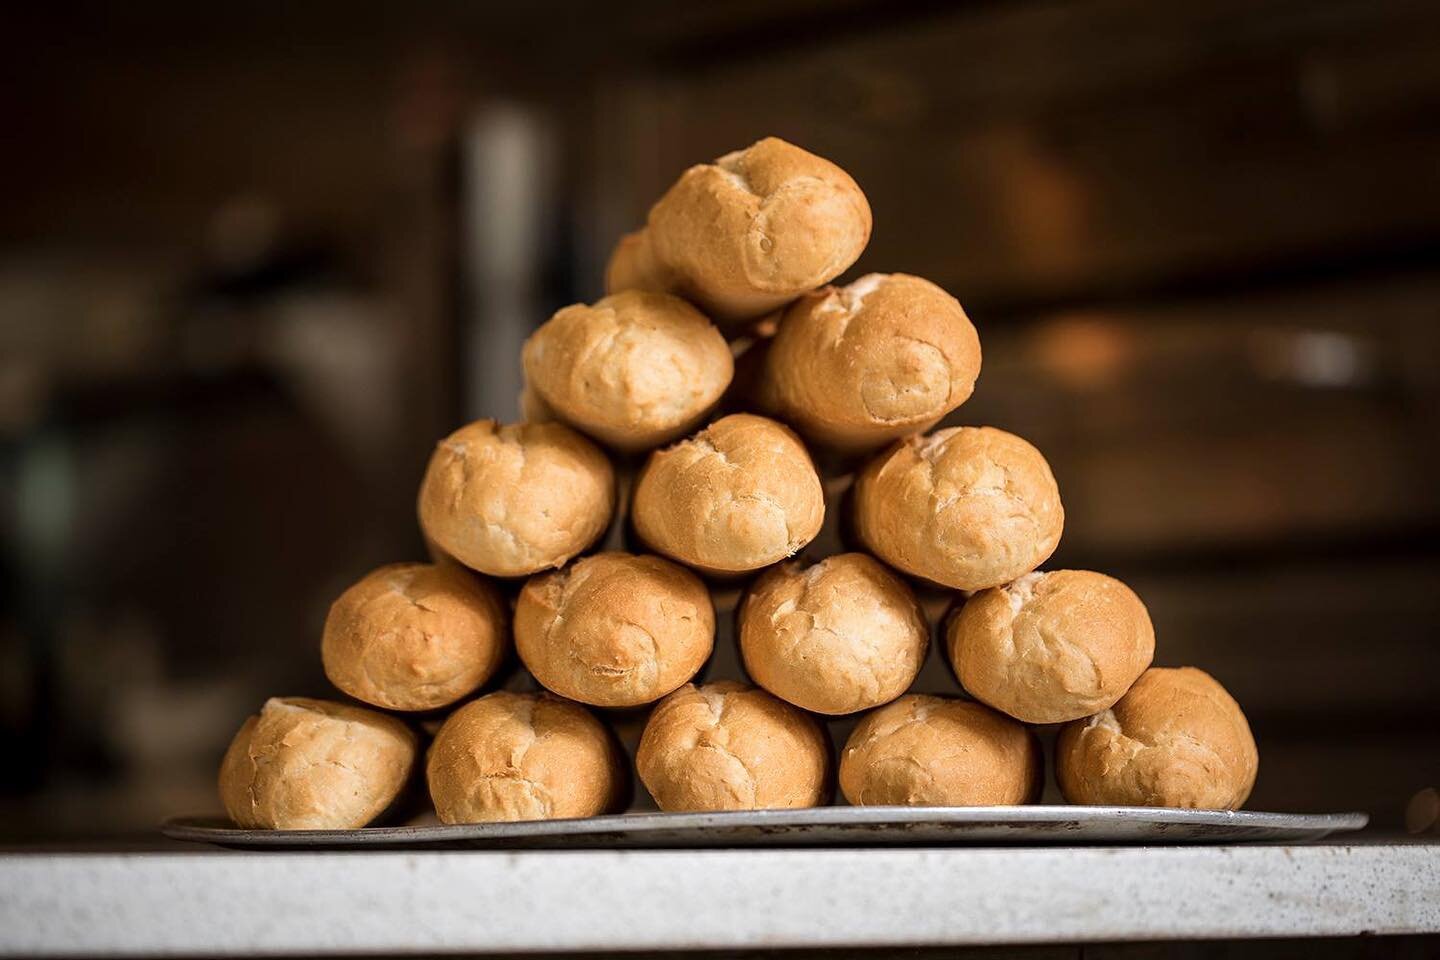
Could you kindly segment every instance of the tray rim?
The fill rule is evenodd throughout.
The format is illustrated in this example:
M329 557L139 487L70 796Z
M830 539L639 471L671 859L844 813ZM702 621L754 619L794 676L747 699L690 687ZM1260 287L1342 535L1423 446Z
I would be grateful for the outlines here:
M453 824L442 823L333 830L267 830L215 825L226 819L219 815L169 817L160 824L161 833L172 839L198 842L291 847L300 845L379 846L477 841L516 841L576 837L618 832L632 836L680 830L719 831L737 828L872 827L915 825L952 826L1000 826L1051 825L1057 823L1222 826L1312 832L1317 839L1335 832L1359 830L1369 823L1369 814L1357 811L1313 814L1264 811L1118 806L1052 805L948 807L924 806L843 806L735 811L625 813L584 818Z

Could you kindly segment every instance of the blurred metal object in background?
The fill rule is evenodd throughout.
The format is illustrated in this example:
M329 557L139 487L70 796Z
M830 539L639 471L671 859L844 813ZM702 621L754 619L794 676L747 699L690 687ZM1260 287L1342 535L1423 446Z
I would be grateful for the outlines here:
M518 360L525 338L554 308L544 288L550 259L557 249L556 208L560 192L556 178L554 138L541 111L516 103L498 103L481 107L464 127L464 173L461 181L465 204L462 250L470 304L466 321L465 350L466 370L484 374L467 378L465 420L487 417L510 423L518 419L522 377Z

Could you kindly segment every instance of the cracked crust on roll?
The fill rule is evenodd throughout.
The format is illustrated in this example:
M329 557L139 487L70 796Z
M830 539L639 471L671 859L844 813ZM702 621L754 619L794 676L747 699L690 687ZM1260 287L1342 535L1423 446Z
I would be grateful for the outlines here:
M925 805L948 806L1013 805L1035 802L1043 784L1042 756L1037 740L1022 724L981 704L953 698L910 694L869 714L853 731L841 755L839 778L842 793L852 805Z
M219 773L219 792L228 815L241 828L286 830L307 829L357 829L370 823L393 803L408 780L416 759L417 739L413 731L398 719L364 708L308 698L270 698L259 713L247 719L225 753Z
M984 590L969 598L951 618L947 630L948 650L958 680L970 695L1018 719L1030 723L1059 723L1086 717L1113 706L1150 665L1154 651L1154 629L1141 599L1121 581L1091 571L1062 570L1028 574L1005 586Z
M560 566L602 537L615 508L615 477L609 460L590 440L560 422L501 425L492 420L481 420L463 427L439 442L429 464L418 497L418 514L424 535L441 550L469 568L497 577L519 577Z
M789 429L772 420L748 414L735 414L718 420L693 437L651 454L638 480L634 496L633 517L636 533L651 549L701 571L725 576L760 569L794 554L818 535L824 516L823 492L818 474L803 444Z
M607 292L634 287L679 293L717 321L728 323L756 318L837 277L856 261L868 242L873 221L867 200L855 181L835 164L781 140L768 137L747 148L687 169L651 210L645 230L622 239L607 267Z
M640 778L663 812L811 807L824 803L827 792L829 749L823 730L813 717L763 691L739 682L724 681L698 687L688 684L658 703L644 728L636 758Z
M1047 462L1035 447L1015 435L991 427L955 427L901 440L869 462L856 481L855 524L857 534L870 551L899 570L955 589L978 590L1005 584L1038 567L1053 553L1060 540L1064 516L1058 488Z
M920 670L929 646L929 628L914 594L902 580L872 558L859 552L834 555L807 568L796 562L780 564L763 574L751 587L739 608L739 644L747 673L757 684L784 700L819 714L843 715L885 704L904 693Z
M653 702L690 680L710 656L714 644L715 622L712 601L703 583L687 569L658 557L609 552L583 558L560 570L532 577L521 591L515 612L515 634L519 656L538 682L555 693L585 703L605 707L627 707Z
M1056 745L1056 774L1062 793L1069 802L1083 804L1151 806L1202 809L1239 809L1249 796L1258 773L1258 751L1242 708L1217 681L1199 668L1150 668L1113 707L1087 719L1074 721L1062 729Z
M420 711L446 706L472 693L493 676L505 654L508 613L495 587L464 568L454 564L399 563L378 568L345 591L331 606L322 637L322 658L327 678L341 691L371 705L393 710Z
M594 305L576 304L559 310L527 340L522 353L526 383L551 413L578 429L618 449L630 451L652 448L675 439L695 428L719 400L733 377L733 357L723 336L704 315L684 301L668 294L629 290L600 299Z
M970 398L982 365L979 335L958 302L941 288L921 278L902 274L870 274L845 287L826 287L800 298L785 311L766 357L765 403L813 442L847 453L869 449L929 428Z
M590 817L612 811L624 794L624 760L618 746L600 721L579 705L545 693L514 693L502 691L479 698L456 711L443 724L430 749L427 764L427 781L437 814L444 824Z

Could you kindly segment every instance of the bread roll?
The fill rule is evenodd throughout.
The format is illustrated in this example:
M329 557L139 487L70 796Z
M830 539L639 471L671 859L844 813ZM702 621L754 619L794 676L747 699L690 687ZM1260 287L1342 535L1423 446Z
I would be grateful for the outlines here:
M806 710L831 715L852 713L887 703L904 693L918 674L929 646L929 628L914 594L904 582L871 557L861 553L837 554L807 568L796 562L780 564L763 574L748 591L739 611L739 643L746 670L755 682L775 695Z
M855 527L860 540L878 557L901 570L955 589L978 590L1012 581L1043 563L1058 545L1063 525L1063 510L1054 478L1041 452L1017 436L989 427L956 427L902 440L871 461L860 474L855 487Z
M710 595L702 582L688 570L658 557L609 552L583 558L560 570L535 576L522 589L514 616L518 654L539 683L560 696L603 707L626 707L649 703L669 693L693 677L709 657L714 644L715 620Z
M822 804L826 799L829 750L822 728L812 717L761 690L738 682L724 681L697 687L688 684L659 702L644 728L636 757L638 774L662 811L694 811L808 807Z
M733 377L733 358L724 337L696 308L669 294L628 290L601 299L593 305L577 304L561 309L526 341L522 357L527 382L550 412L574 427L620 450L649 449L677 438L694 429L720 398Z
M651 455L638 480L634 496L633 520L638 536L653 549L699 570L722 575L756 570L791 555L811 541L820 530L824 514L823 490L814 466L802 443L789 429L767 418L737 413L717 421L693 437Z
M1258 753L1249 725L1239 705L1217 681L1198 668L1150 668L1112 708L1063 727L1056 745L1056 774L1062 793L1071 803L1209 809L1237 809L1243 805L1253 788L1258 769Z
M534 387L529 383L528 378L522 378L522 388L517 400L517 405L520 412L520 419L525 422L534 423L540 423L553 421L557 419L555 412L541 397Z
M340 691L374 706L396 710L427 710L445 706L473 693L493 675L504 657L508 612L495 588L456 564L399 563L378 568L345 591L331 606L322 637L322 659L327 677Z
M501 691L484 696L461 707L446 720L430 748L427 764L427 780L438 817L444 824L590 817L612 811L625 795L625 767L619 748L604 726L582 706L546 693L516 693Z
M247 719L225 753L219 773L219 791L223 805L233 821L241 828L286 830L353 829L367 825L391 805L406 784L416 759L417 739L413 731L398 719L364 708L305 698L270 698L259 713Z
M645 231L622 238L607 268L607 292L633 288L664 290L686 297L719 323L753 319L838 276L857 260L871 235L871 212L863 193L850 176L832 163L776 138L765 138L746 149L688 169L651 210Z
M902 274L870 274L844 287L826 287L800 298L785 310L767 356L766 403L812 442L843 452L872 449L906 435L927 430L970 397L982 364L979 337L959 303L941 288L921 278Z
M604 280L606 292L612 294L629 290L640 290L660 292L674 292L680 288L679 280L657 261L654 250L650 242L648 229L643 228L622 236L607 263Z
M1085 717L1112 706L1150 665L1154 650L1154 631L1144 604L1123 582L1090 571L1063 570L1024 575L1006 586L987 589L972 596L950 620L947 632L950 659L959 681L972 696L1020 720L1030 723L1057 723Z
M963 806L1024 804L1035 801L1044 782L1040 749L1033 735L1021 724L979 703L912 693L869 714L853 731L841 755L839 785L848 802L854 805Z
M615 506L615 479L609 460L590 441L561 423L526 423L502 426L491 420L480 420L458 430L437 444L420 489L418 511L423 533L441 550L472 569L498 577L517 577L560 566L593 543L605 532Z

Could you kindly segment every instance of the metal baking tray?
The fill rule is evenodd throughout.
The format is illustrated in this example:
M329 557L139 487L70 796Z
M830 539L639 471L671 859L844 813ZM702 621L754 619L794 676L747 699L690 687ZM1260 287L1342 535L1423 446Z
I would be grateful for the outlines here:
M831 807L733 812L629 814L578 819L448 825L417 825L340 830L279 831L240 829L221 817L176 817L162 824L163 835L174 839L253 849L450 848L661 848L938 845L1208 844L1266 841L1314 841L1335 832L1363 829L1369 819L1364 813L1308 814L1129 807L1035 805L980 807Z

